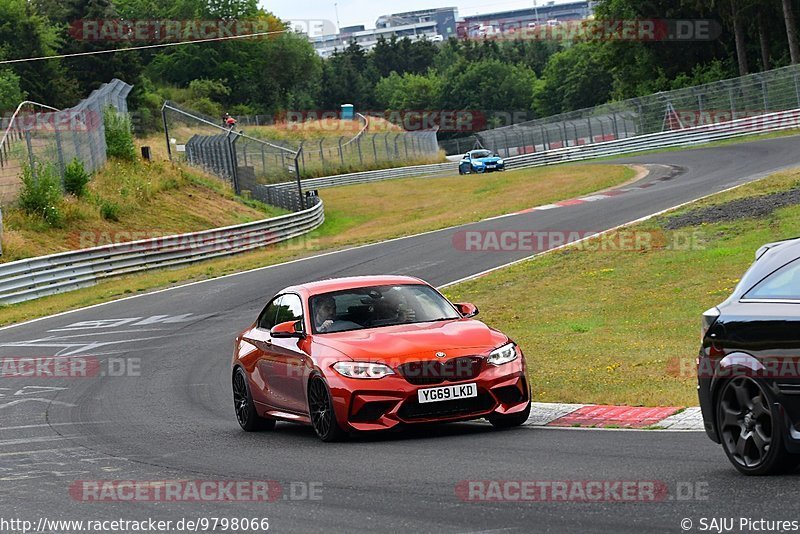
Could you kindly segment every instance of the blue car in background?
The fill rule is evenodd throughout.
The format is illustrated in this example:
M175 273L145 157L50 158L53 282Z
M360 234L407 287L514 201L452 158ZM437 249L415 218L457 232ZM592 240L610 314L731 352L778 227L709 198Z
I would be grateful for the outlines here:
M479 174L488 172L501 171L505 171L505 162L498 154L494 154L488 150L481 149L468 152L461 161L459 165L459 175L475 173Z

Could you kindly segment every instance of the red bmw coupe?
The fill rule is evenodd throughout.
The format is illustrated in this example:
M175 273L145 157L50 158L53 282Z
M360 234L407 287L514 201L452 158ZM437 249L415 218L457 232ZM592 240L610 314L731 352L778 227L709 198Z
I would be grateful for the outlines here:
M272 430L277 419L311 425L322 441L336 441L354 432L385 430L404 424L460 421L487 418L496 428L522 425L529 418L531 403L524 355L518 346L505 335L473 318L479 313L474 304L452 304L430 285L416 278L393 276L375 276L325 280L284 289L266 305L256 322L238 336L233 357L232 383L236 417L245 431Z

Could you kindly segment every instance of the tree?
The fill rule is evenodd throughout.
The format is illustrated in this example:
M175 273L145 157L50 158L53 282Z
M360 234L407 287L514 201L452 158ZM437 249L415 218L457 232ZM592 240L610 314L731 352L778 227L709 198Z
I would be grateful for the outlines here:
M26 93L20 88L20 78L12 71L8 69L0 70L0 112L4 112L13 111L26 97Z
M36 6L24 0L1 0L0 5L0 55L8 59L19 59L49 56L56 54L59 50L62 42L57 29L48 18L37 12ZM57 107L66 107L74 103L80 93L76 83L67 74L61 60L45 60L16 63L9 68L18 76L21 89L27 93L30 99Z
M435 72L431 71L426 75L407 73L401 76L394 71L389 77L381 79L378 83L375 90L377 103L386 109L393 110L433 110L438 108L440 103L443 81Z
M532 69L523 65L510 65L494 58L470 62L463 60L450 68L442 77L447 81L442 84L442 108L449 110L467 110L502 111L512 112L530 110L538 80Z
M800 60L800 46L798 45L798 41L795 14L792 7L791 0L782 0L782 4L787 36L791 58L791 64L797 64Z
M113 39L106 41L98 41L71 26L76 21L97 21L101 24L114 21L120 18L115 5L109 0L69 0L64 2L62 14L66 19L61 21L65 24L64 44L60 49L61 53L69 54L99 52L127 47L130 42L121 35L114 35ZM68 58L65 62L72 76L80 83L83 93L87 93L103 84L117 78L135 85L138 82L142 67L138 52L124 52L97 54Z
M544 71L543 83L536 96L536 111L542 115L551 115L597 105L610 100L614 83L613 73L614 57L610 52L614 48L596 43L587 42L577 44L553 56Z

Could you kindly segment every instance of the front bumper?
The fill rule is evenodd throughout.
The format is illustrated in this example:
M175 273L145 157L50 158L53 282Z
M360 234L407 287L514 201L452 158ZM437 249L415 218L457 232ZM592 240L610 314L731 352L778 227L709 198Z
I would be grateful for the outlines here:
M451 381L433 385L414 385L398 374L375 380L346 379L333 371L326 378L330 387L337 419L346 431L374 431L390 429L404 424L435 423L471 420L497 415L510 415L525 410L530 399L530 395L524 359L523 357L499 367L487 366L474 378L469 380ZM470 383L477 384L478 396L472 398L421 404L417 400L417 391L431 387L452 386Z
M478 171L478 167L474 166L472 168L472 172L476 173L483 172L487 173L491 172L504 171L505 169L505 164L488 164L480 168L482 169Z

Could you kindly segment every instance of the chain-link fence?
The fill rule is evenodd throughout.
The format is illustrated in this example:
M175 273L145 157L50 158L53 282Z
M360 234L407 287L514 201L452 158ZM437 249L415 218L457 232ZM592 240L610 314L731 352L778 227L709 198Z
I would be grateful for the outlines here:
M275 139L274 132L275 125L243 127L241 122L232 128L223 127L221 121L194 111L184 109L172 102L166 102L162 109L165 133L170 158L183 161L229 181L236 191L287 209L302 208L303 203L296 194L291 198L282 193L280 198L273 198L263 186L316 177L442 161L435 131L407 132L392 128L389 132L369 133L369 118L360 115L353 134L332 137L330 131L314 139L315 132L302 132L313 139L300 140L293 144L285 139Z
M755 117L768 113L800 108L800 64L770 71L693 87L626 100L482 132L477 135L482 145L507 157L572 146L576 146L698 126L717 124L748 117Z
M440 162L441 160L436 131L407 132L403 131L390 131L382 133L370 133L366 131L355 137L339 136L334 138L328 137L301 142L301 158L300 165L302 177L309 178L405 166Z
M74 159L81 161L87 171L93 172L103 166L106 160L106 147L103 114L108 107L114 108L118 113L128 113L126 98L133 86L116 79L108 84L104 84L73 108L60 110L31 102L22 103L13 115L4 119L3 135L0 139L0 202L7 204L15 199L21 184L20 178L25 165L34 166L34 163L51 164L62 177L66 166Z
M183 109L171 102L166 102L161 109L170 160L183 161L229 182L237 194L249 196L294 212L306 208L304 200L298 193L299 189L281 194L279 198L269 194L264 185L296 180L299 173L299 153L290 148L255 138L234 129L220 126L209 116Z

